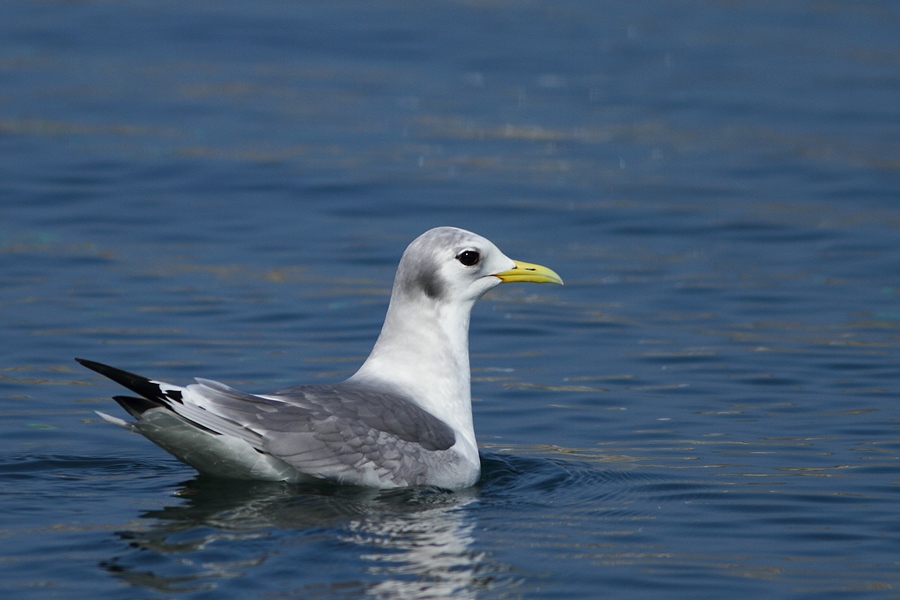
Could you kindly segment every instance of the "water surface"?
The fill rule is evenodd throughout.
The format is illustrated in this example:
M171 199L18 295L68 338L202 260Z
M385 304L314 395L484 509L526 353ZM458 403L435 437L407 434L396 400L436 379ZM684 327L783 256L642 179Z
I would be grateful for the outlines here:
M53 3L21 1L8 6L0 26L0 485L0 587L13 598L434 597L895 598L900 596L900 413L900 290L899 11L891 2L487 2ZM335 381L352 373L368 352L381 326L396 262L409 240L437 224L467 227L495 241L509 256L552 266L567 286L502 286L476 307L471 328L474 409L485 475L474 489L453 493L431 488L385 492L225 482L204 478L144 440L100 421L93 410L115 411L116 386L75 365L78 355L181 384L198 375L260 393L295 383Z

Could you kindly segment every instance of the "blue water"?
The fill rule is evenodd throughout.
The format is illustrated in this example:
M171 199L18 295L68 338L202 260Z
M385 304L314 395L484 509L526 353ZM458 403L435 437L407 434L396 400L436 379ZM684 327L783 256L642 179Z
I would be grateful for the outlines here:
M0 588L10 598L848 598L900 598L900 70L900 12L895 2L449 2L22 2L6 3L0 33ZM145 440L104 423L92 411L121 412L109 398L119 388L71 361L77 355L182 384L199 375L260 393L295 383L338 381L361 364L381 326L396 261L409 240L437 224L467 227L491 239L511 257L551 266L567 286L502 286L476 307L471 328L474 409L485 474L475 488L455 493L429 489L382 492L226 482L203 478Z

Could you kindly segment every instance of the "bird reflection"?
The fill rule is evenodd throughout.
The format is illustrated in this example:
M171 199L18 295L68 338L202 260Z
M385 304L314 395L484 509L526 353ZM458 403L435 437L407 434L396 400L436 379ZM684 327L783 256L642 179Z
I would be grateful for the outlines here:
M284 537L299 531L301 543L310 531L321 531L358 550L338 552L337 560L356 558L356 571L348 581L332 581L326 595L369 595L379 597L428 598L440 597L473 598L479 589L490 585L489 571L497 571L485 564L485 555L472 549L475 524L472 512L464 508L477 501L477 490L447 491L435 488L417 488L386 491L341 487L299 487L284 483L235 482L198 477L182 485L177 494L182 500L177 504L144 513L138 526L117 534L139 552L129 552L101 564L107 571L133 586L171 594L215 589L221 580L242 577L254 578L254 572L275 552L286 553ZM297 581L284 582L284 586L302 594L304 571L298 568ZM221 559L222 547L233 560L208 560L211 553ZM321 583L315 588L322 593Z

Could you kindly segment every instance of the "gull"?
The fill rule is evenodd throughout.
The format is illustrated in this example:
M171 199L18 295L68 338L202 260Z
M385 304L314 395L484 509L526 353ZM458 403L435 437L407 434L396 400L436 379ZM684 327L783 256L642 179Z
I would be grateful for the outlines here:
M211 380L198 378L184 387L136 375L98 362L75 358L80 364L115 381L138 395L112 397L134 420L127 421L98 411L103 420L141 434L199 472L224 478L309 483L320 481L378 488L425 486L458 489L473 486L480 476L480 463L472 418L468 340L470 314L475 302L491 289L504 282L564 283L550 268L509 259L492 242L474 233L453 227L437 227L419 236L405 249L398 266L384 324L369 356L355 373L342 383L292 386L266 394L250 394Z

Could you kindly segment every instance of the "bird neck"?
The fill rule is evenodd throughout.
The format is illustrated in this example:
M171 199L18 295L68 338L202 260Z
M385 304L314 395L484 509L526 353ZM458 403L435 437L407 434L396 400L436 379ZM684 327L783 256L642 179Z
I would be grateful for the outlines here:
M376 379L397 387L425 409L447 423L474 443L474 431L472 422L468 341L468 329L472 303L441 304L424 299L411 306L407 301L399 311L393 299L389 307L382 330L369 357L351 379Z

